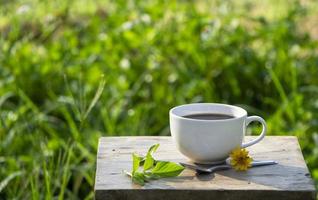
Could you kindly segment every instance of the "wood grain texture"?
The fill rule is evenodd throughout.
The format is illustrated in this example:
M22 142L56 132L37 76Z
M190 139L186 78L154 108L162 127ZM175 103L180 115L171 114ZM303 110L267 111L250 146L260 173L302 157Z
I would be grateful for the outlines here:
M95 194L97 200L108 199L106 200L121 199L163 199L167 200L171 199L176 200L183 199L201 199L199 200L212 199L225 200L243 199L247 200L252 199L269 199L274 200L278 199L282 200L286 199L297 200L315 199L315 188L304 160L296 137L288 136L268 136L261 142L249 148L250 153L255 160L275 160L279 162L278 165L258 167L249 169L247 172L237 172L233 170L221 171L214 174L206 175L199 175L192 171L187 169L178 177L155 180L148 183L143 187L133 184L128 176L122 173L123 170L131 171L132 165L131 153L134 152L145 155L149 147L156 143L160 143L160 147L154 155L156 159L173 161L178 162L186 162L187 158L182 155L176 150L171 137L136 137L104 137L100 138L97 156L97 166L95 182ZM253 136L246 136L245 141L253 139Z

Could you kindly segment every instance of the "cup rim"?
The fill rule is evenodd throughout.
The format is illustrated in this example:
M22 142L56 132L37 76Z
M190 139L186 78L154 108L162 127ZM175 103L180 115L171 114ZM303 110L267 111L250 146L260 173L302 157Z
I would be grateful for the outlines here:
M184 104L171 108L169 112L170 116L184 120L192 121L211 122L225 122L237 120L247 116L247 111L244 109L238 106L226 104L218 103L192 103L188 104ZM197 106L196 105L216 106L221 106L238 110L242 113L238 116L234 116L234 118L226 119L211 120L201 119L194 119L186 118L175 113L176 110L181 108L193 106Z

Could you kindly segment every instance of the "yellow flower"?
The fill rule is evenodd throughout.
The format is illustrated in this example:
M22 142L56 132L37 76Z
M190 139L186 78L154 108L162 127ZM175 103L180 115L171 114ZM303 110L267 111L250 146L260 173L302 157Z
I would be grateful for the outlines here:
M230 163L233 167L235 170L240 171L246 171L250 166L251 168L251 163L253 159L248 155L248 151L246 149L236 148L230 154L230 159L231 157Z

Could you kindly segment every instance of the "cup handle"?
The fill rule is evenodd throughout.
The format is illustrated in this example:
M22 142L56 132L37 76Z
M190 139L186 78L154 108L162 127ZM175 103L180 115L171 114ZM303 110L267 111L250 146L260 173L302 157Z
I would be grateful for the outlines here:
M266 123L264 119L258 116L249 116L251 117L247 117L246 122L246 127L253 121L257 121L261 123L262 125L262 131L260 135L255 139L251 141L244 143L243 143L241 147L244 148L248 147L255 144L259 142L265 137L267 129Z

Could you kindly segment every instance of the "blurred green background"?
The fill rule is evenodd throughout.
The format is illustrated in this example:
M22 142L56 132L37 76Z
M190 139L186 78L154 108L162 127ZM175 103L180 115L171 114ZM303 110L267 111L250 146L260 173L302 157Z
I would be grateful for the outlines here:
M263 116L268 124L268 135L293 135L299 138L304 156L317 185L318 179L318 2L313 0L292 1L288 0L244 1L173 0L167 1L160 0L144 1L118 0L114 1L62 0L51 1L47 0L0 0L0 199L94 199L93 191L97 143L100 136L135 135L169 135L168 110L175 105L197 102L220 102L238 105L247 109L249 113ZM255 126L247 134L256 133L259 127Z

